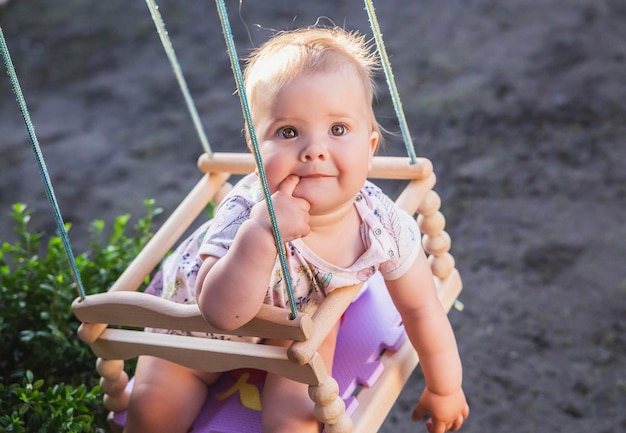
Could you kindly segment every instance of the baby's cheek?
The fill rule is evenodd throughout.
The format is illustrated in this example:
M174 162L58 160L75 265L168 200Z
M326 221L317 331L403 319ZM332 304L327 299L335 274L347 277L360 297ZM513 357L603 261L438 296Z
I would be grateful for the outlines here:
M278 189L279 186L286 176L282 176L280 167L275 164L267 163L267 161L264 165L264 169L265 175L267 182L268 188L271 194L275 193ZM256 172L260 182L261 178L258 170L258 168Z

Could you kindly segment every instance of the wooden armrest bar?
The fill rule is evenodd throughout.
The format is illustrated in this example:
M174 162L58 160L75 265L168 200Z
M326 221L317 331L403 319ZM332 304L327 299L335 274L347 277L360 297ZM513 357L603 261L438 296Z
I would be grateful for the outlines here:
M408 157L394 157L374 156L372 168L369 173L369 177L381 179L423 179L428 177L433 171L432 163L427 158L417 158L415 164L410 164ZM198 160L198 167L203 172L226 172L239 175L251 173L255 170L255 162L253 156L247 153L233 153L219 152L210 156L206 154L202 154Z

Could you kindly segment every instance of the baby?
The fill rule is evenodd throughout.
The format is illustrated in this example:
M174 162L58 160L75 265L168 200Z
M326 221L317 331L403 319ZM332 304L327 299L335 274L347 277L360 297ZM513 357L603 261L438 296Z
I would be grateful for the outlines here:
M362 36L337 28L312 27L278 34L256 50L248 60L244 78L253 121L281 236L286 246L288 265L298 310L314 308L335 288L366 281L374 272L380 272L403 321L409 338L418 353L426 384L413 413L414 421L430 415L426 425L430 433L458 430L470 412L462 389L462 368L452 328L437 297L430 268L420 242L420 234L415 219L398 208L380 189L366 180L381 135L372 107L374 92L373 74L378 62ZM163 297L179 302L196 302L207 321L219 329L233 330L252 319L264 303L290 308L259 178L254 173L242 178L217 208L214 219L202 226L163 265ZM216 381L218 374L196 371L156 358L144 356L138 360L135 385L131 396L125 432L186 432L201 408L209 385ZM321 426L314 416L306 385L269 373L264 387L262 420L264 432L321 432ZM327 368L331 372L339 323L318 349ZM291 342L266 340L262 343L285 346Z

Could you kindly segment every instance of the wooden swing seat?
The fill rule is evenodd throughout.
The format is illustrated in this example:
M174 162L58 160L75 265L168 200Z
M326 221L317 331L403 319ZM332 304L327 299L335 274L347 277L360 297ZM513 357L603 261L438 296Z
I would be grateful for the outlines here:
M128 377L123 370L123 360L143 355L157 356L189 367L206 371L230 371L234 369L258 369L278 374L309 385L309 392L316 405L316 415L325 425L326 432L376 432L381 425L418 361L416 354L407 338L391 350L385 350L380 359L381 371L374 383L358 383L358 404L348 405L348 415L336 381L327 372L317 349L328 333L350 306L360 289L360 285L346 287L333 291L312 316L302 314L294 320L289 320L289 311L266 305L252 321L228 334L294 340L293 345L285 348L250 343L226 341L144 332L142 327L221 333L226 332L214 328L203 319L196 305L178 304L136 291L205 208L210 199L219 202L230 186L227 181L231 174L247 174L254 170L254 160L250 154L218 153L212 156L202 155L198 161L199 168L205 174L107 293L92 295L73 301L73 312L83 323L79 329L79 337L89 345L98 357L97 367L105 397L105 406L113 412L122 412L127 408L129 395ZM417 214L417 221L423 235L422 242L436 280L439 297L447 312L453 305L463 287L450 250L450 236L444 231L445 219L439 210L441 200L433 189L435 178L430 160L419 158L411 165L408 158L375 156L369 178L408 180L408 184L396 200L399 206L411 214ZM119 325L138 329L117 329L107 325ZM194 431L216 431L197 426ZM388 310L393 305L377 302Z

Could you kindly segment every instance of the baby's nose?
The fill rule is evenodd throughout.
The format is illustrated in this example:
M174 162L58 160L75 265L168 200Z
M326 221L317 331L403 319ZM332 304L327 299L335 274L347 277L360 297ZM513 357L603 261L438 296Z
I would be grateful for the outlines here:
M306 161L321 159L322 161L328 157L328 152L327 148L321 141L317 140L310 140L304 148L302 152L302 159Z

